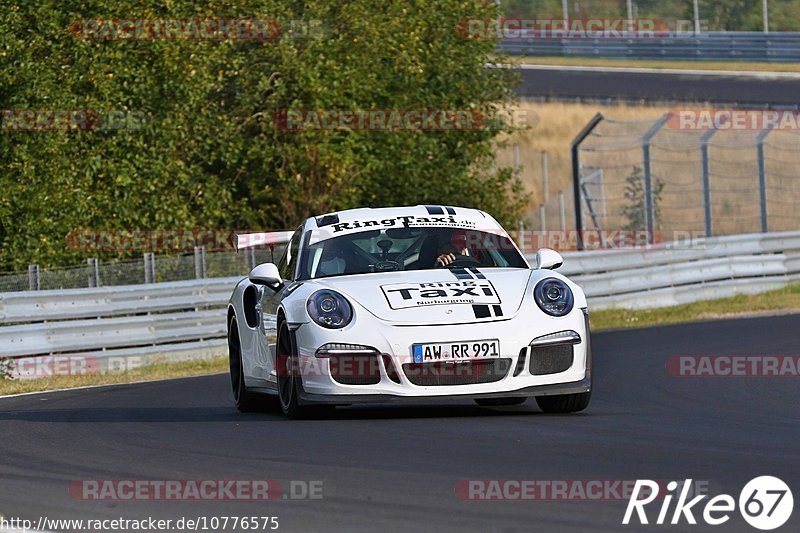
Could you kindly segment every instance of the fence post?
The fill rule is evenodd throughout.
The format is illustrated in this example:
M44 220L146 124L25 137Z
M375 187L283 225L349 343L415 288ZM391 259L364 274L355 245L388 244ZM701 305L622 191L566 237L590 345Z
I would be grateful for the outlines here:
M584 246L583 239L583 227L581 198L580 167L579 150L581 144L586 138L604 118L603 114L598 112L573 140L571 144L571 152L573 183L573 191L575 211L576 237L577 250L583 250Z
M540 220L540 231L545 232L547 228L546 227L546 214L545 205L541 204L539 208Z
M246 259L248 268L248 272L249 271L256 267L255 249L251 247L246 250Z
M198 247L194 247L195 271L195 279L202 279L206 278L206 268L205 251L205 247L201 246L196 246Z
M155 283L155 256L153 252L144 253L143 261L144 259L144 280L145 284L150 284Z
M40 270L38 264L29 264L28 267L29 290L40 290Z
M544 150L542 153L542 160L543 188L543 203L548 202L549 192L548 153Z
M563 234L566 230L566 223L565 202L565 198L563 190L558 192L559 209L560 225L560 229Z
M667 113L652 125L642 138L643 161L644 171L645 221L648 244L652 244L655 230L655 210L651 168L650 145L653 138L667 122L671 116L671 113Z
M706 238L713 235L710 189L709 147L709 143L712 136L716 133L716 129L712 128L701 137L701 166L704 208L704 224Z
M88 258L87 261L87 265L89 269L88 276L88 288L95 288L100 286L99 263L97 258Z
M756 140L757 142L757 159L759 179L759 192L760 206L761 232L764 233L768 232L768 219L767 202L766 179L766 170L764 152L764 143L767 137L772 130L772 125L758 133Z

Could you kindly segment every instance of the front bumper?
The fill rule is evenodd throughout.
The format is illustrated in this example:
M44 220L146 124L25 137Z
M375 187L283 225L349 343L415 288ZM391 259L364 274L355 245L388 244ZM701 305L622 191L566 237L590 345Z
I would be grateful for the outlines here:
M534 386L516 390L499 392L462 394L452 393L447 395L427 396L383 394L350 394L345 397L340 394L318 394L301 391L299 397L301 403L308 404L376 403L418 400L422 399L435 398L450 400L469 399L478 399L539 396L570 394L590 392L591 388L591 378L586 378L578 382Z
M566 317L541 319L541 316L523 318L487 323L421 327L393 326L377 321L348 330L324 330L315 324L302 324L293 331L301 369L316 368L314 372L301 371L302 383L299 393L301 402L309 404L322 403L340 404L382 402L425 398L468 399L507 397L523 397L580 393L591 391L591 350L587 310L577 309ZM402 365L409 363L412 344L419 342L429 343L450 342L458 339L470 340L499 339L501 358L509 359L507 373L489 382L430 385L415 385L406 374ZM316 351L319 346L331 342L356 344L375 348L381 355L377 356L380 375L373 384L344 384L331 377L329 359L316 357ZM531 340L566 329L579 333L580 341L572 345L572 360L567 368L551 373L537 375L531 374ZM385 362L387 355L394 369L388 369Z

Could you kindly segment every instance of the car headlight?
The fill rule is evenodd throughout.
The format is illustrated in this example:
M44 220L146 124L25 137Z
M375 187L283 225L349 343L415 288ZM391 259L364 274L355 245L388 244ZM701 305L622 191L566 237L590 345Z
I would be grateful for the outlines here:
M572 310L574 301L571 289L561 280L554 278L545 278L537 283L533 292L535 300L540 309L549 315L558 317L566 315Z
M307 307L308 313L312 320L319 325L326 328L335 329L343 328L349 324L353 316L352 308L348 301L340 294L331 290L319 290L311 295L307 302Z

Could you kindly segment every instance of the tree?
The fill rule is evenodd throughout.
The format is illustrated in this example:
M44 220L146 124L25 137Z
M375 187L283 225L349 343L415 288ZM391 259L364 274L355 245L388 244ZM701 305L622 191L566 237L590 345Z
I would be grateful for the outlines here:
M494 19L496 5L482 0L388 0L378 10L372 0L337 1L215 0L200 5L192 1L44 0L0 5L0 109L91 109L104 116L115 110L137 117L134 128L81 131L20 131L6 126L0 135L0 269L18 269L33 261L43 266L82 262L87 252L66 247L65 236L80 227L102 230L209 228L290 228L309 215L350 207L427 203L475 206L488 210L504 223L516 221L526 202L519 181L508 168L489 174L496 136L510 128L498 115L513 99L514 76L506 69L487 69L484 64L495 60L495 41L465 38L456 29L465 18ZM270 41L126 40L78 39L68 31L81 19L275 18L285 30ZM484 127L471 131L436 131L366 132L338 130L286 131L273 119L277 112L308 110L470 110L487 118ZM104 258L129 254L100 251L92 254ZM304 34L300 27L321 27L321 32Z
M627 204L622 206L620 213L628 221L622 227L622 229L635 231L640 231L647 228L646 221L646 203L644 183L642 168L638 166L634 166L632 172L626 179L624 195ZM661 229L660 205L661 195L665 184L662 179L656 178L653 183L652 188L654 208L655 229Z

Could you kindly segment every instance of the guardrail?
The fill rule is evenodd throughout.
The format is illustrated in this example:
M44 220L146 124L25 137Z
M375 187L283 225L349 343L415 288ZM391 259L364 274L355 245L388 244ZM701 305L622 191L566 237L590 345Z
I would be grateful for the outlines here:
M111 369L131 368L159 360L175 361L214 357L225 353L226 339L226 304L235 285L242 277L227 277L164 283L95 288L0 293L0 321L5 325L0 328L0 358L15 359L15 375L19 377L40 377L53 374L99 372Z
M687 243L668 243L663 246L648 249L608 250L563 253L565 265L559 270L584 288L592 309L604 309L613 307L644 308L674 305L708 299L721 298L741 293L756 293L778 288L792 281L800 280L800 232L775 232L777 233L739 235L697 239Z
M192 310L196 308L220 306L227 302L233 287L242 277L227 277L152 284L116 286L86 289L73 289L0 293L0 321L5 324L38 321L46 321L117 316L129 314L154 313L168 311Z
M240 276L144 285L46 291L0 293L0 357L14 358L21 376L47 374L58 361L67 360L69 369L76 358L82 371L88 367L95 371L141 364L161 358L176 360L211 357L224 354L226 341L225 305ZM564 252L564 266L559 270L584 288L592 310L615 307L642 308L671 305L744 293L754 293L777 288L800 278L800 231L716 237L641 249Z
M567 38L535 37L501 41L500 47L503 52L514 55L539 56L588 57L607 58L681 60L712 60L790 62L800 60L800 32L707 32L695 34L671 34L649 38Z

